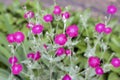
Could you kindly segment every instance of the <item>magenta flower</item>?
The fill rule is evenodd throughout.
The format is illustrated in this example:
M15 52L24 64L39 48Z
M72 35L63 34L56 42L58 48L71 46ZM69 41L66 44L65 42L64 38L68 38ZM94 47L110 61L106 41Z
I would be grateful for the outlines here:
M64 80L72 80L72 78L67 74L61 79Z
M43 18L45 22L52 22L53 18L54 17L50 14L48 14L43 17Z
M60 7L61 6L55 6L54 9L53 13L56 15L60 15L62 11Z
M65 34L60 34L56 35L54 40L56 44L63 45L65 45L66 41L67 43L67 38Z
M14 64L18 62L18 60L16 56L12 56L9 58L9 62L10 64Z
M100 67L96 67L95 70L96 74L99 75L103 75L104 73L103 69Z
M32 18L36 15L33 14L35 13L31 11L27 11L24 15L24 17L25 19Z
M66 19L69 19L70 17L70 13L68 12L64 12L63 14L62 12L62 17Z
M109 14L114 14L118 11L117 10L116 6L112 5L110 5L109 7L108 5L107 12Z
M72 54L71 50L70 49L66 49L68 50L65 50L65 54L68 56Z
M70 25L72 26L68 26L66 30L66 33L69 37L74 38L72 37L77 37L78 35L78 31L79 29L77 25Z
M6 38L9 43L14 43L15 41L13 32L12 34L8 34Z
M112 28L108 27L104 29L104 33L106 34L110 34L112 32Z
M30 22L28 23L27 23L26 27L28 28L32 28L35 24L31 22Z
M22 43L24 41L25 37L23 33L19 31L14 33L15 42L18 43Z
M35 53L32 52L27 54L27 58L30 59L37 61L41 58L41 53L38 51Z
M31 52L32 53L28 53L27 56L28 59L34 59L35 53Z
M43 31L44 27L42 25L38 24L36 25L32 28L32 33L36 35L37 34L39 34Z
M47 51L48 46L45 44L43 46Z
M12 73L15 75L19 75L23 69L22 65L20 64L14 64L12 67Z
M112 58L111 63L115 68L116 68L120 67L120 59L118 58Z
M89 56L88 62L89 66L93 68L100 66L100 59L97 57L91 56L90 58Z
M60 47L55 51L57 52L55 52L57 56L60 56L64 54L65 53L65 49L61 47Z
M101 23L97 23L99 24L96 24L95 29L98 33L102 33L103 32L105 28L105 24Z
M34 60L37 61L41 58L41 53L38 51L37 51L34 56Z

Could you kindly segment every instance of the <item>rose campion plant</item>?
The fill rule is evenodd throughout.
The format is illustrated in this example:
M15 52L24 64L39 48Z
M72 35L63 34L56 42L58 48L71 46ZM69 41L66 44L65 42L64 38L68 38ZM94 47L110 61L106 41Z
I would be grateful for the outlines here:
M18 76L21 74L25 75L30 80L40 80L41 76L42 78L42 80L93 80L93 77L95 77L94 80L98 80L98 76L99 77L110 71L111 70L106 71L104 67L104 65L111 66L115 68L116 68L120 67L120 59L116 57L117 58L111 58L114 56L112 55L107 63L102 63L103 59L103 57L105 53L103 53L101 57L98 57L96 51L96 47L100 45L103 37L106 36L110 35L112 32L112 27L108 27L108 23L110 20L109 18L105 23L103 22L96 23L93 28L94 29L94 33L97 40L94 44L93 47L90 47L89 36L84 36L87 45L84 57L87 59L85 63L84 69L81 70L80 66L76 64L77 60L77 56L81 55L80 54L78 55L75 50L75 46L79 43L80 43L81 38L82 26L80 26L76 24L67 24L71 18L72 16L71 12L63 9L63 8L58 5L54 5L51 12L41 14L43 15L41 16L37 14L40 12L35 12L32 10L26 10L24 14L23 15L25 19L26 20L27 20L26 26L28 30L28 36L24 33L20 31L17 31L13 33L8 34L6 37L7 40L10 45L10 46L14 46L11 49L12 54L8 61L10 63L11 67L10 66L11 72L11 80L15 79L16 78L12 76ZM25 54L25 59L21 61L19 59L16 55L17 54L16 51L17 47L15 50L16 45L19 49L20 45L22 47ZM112 15L116 13L118 11L117 10L116 6L112 5L108 6L107 11L108 15ZM61 20L62 21L64 25L61 29L57 23L57 26L53 25L52 25L55 20L58 24ZM29 45L30 43L29 50L30 51L27 50L25 45L23 44L27 41ZM101 47L105 50L106 50L105 46ZM42 75L46 75L46 77L42 77ZM62 30L59 32L60 31L57 32L58 29ZM25 72L24 68L28 69ZM57 21L56 18L60 18ZM84 20L82 24L85 24ZM86 27L82 29L86 29L88 27ZM38 18L41 17L41 20ZM87 30L86 33L87 35Z

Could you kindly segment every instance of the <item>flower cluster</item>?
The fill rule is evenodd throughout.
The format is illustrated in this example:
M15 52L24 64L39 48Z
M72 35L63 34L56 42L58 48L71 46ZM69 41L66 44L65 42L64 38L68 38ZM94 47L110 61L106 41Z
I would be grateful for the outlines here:
M105 72L103 70L100 66L100 59L97 57L91 56L88 60L89 66L93 68L95 68L95 70L96 74L101 75Z
M10 34L8 34L7 39L9 43L14 43L14 42L18 43L18 44L23 42L25 38L24 34L21 32L20 31Z
M45 25L38 20L38 15L36 18L36 14L32 11L26 11L24 15L24 17L28 22L26 25L26 26L29 30L30 36L32 36L31 43L33 46L29 47L32 48L32 51L25 55L27 59L22 63L26 63L25 66L27 63L27 67L30 72L30 79L33 80L34 78L33 76L34 72L32 67L30 66L34 65L39 64L39 60L41 59L41 65L39 65L40 67L43 63L44 64L42 67L45 65L47 66L44 67L49 67L50 69L50 80L52 80L52 75L54 71L51 70L53 70L53 66L52 65L55 64L54 66L60 66L56 64L61 62L62 62L62 59L66 57L69 59L70 59L70 63L72 63L71 59L74 55L75 51L74 53L73 47L74 49L74 44L72 44L72 39L76 39L76 41L79 35L80 37L79 30L79 26L75 24L70 25L66 25L66 21L70 18L71 14L67 11L63 11L61 7L57 5L55 5L53 10L52 13L47 14L43 14L42 19L46 24L50 23L50 24L54 21L56 17L60 17L60 20L63 20L64 25L63 32L58 33L54 33L54 30L52 25L50 25L52 29L49 29L46 33L45 38L46 36L48 40L51 40L45 43L44 44L44 39L42 43L42 38L44 38L44 33L46 25ZM103 75L105 71L104 71L102 63L101 64L102 58L97 57L96 55L92 55L88 57L88 64L90 68L94 69L97 75ZM14 51L12 55L9 59L9 63L13 66L11 66L11 70L14 75L18 75L22 72L23 68L21 63L20 65L18 62L19 61L17 57L16 58L15 53ZM13 43L22 44L23 43L25 39L25 35L22 32L18 31L19 32L12 33L7 35L7 40L11 45L15 45L11 43ZM95 26L95 30L98 34L98 36L100 36L104 34L109 34L112 32L112 28L108 26L109 18L108 21L104 23L97 23ZM70 71L66 70L66 73L61 76L61 79L64 80L76 80L75 78L76 76L71 75L74 73L80 73L78 68L76 69L75 66L71 68L72 64L70 64L70 68L69 69L75 70L77 71L72 73ZM118 58L113 58L111 61L111 65L116 68L120 67L120 59ZM115 6L111 5L109 7L108 5L107 13L110 15L112 15L116 13L117 9ZM34 17L36 21L35 23L34 21ZM54 53L54 55L50 55L53 53ZM44 63L44 62L48 62L45 64ZM48 63L50 65L47 65ZM39 68L34 68L37 69ZM42 44L42 48L41 46ZM61 66L63 66L62 64ZM66 67L65 69L67 69ZM43 59L43 62L42 61ZM57 61L54 61L55 60ZM30 62L27 62L28 61Z
M14 75L17 75L21 73L23 67L21 66L23 65L18 63L18 58L15 56L13 56L9 58L9 63L12 65L11 70Z
M7 38L8 42L12 44L13 43L15 43L19 44L23 42L25 38L24 34L21 32L19 31L8 35ZM19 64L18 62L18 58L17 57L13 55L13 57L12 55L9 59L9 63L12 65L11 70L14 75L16 75L20 74L20 73L22 70L22 64Z
M71 50L70 49L66 49L66 51L64 48L60 47L58 49L57 47L56 54L58 56L62 56L60 55L66 54L67 56L71 55Z
M100 67L101 63L101 59L100 58L95 56L91 56L90 58L89 56L88 62L89 66L96 69L95 70L95 71L97 75L103 75L104 73L104 71L102 67ZM110 34L112 32L112 28L111 27L107 27L109 19L108 20L108 21L104 23L99 23L95 25L95 30L98 34L102 34L105 33L106 34ZM108 5L107 12L109 15L114 14L116 13L117 9L114 5L110 5L109 7ZM111 63L115 68L120 67L120 59L118 58L113 58L111 62Z
M30 59L37 61L41 58L41 53L38 51L35 53L32 52L27 54L27 58Z
M98 23L97 25L96 23L95 29L98 33L102 33L102 32L106 34L110 34L112 32L112 28L110 27L105 27L106 25L102 23Z

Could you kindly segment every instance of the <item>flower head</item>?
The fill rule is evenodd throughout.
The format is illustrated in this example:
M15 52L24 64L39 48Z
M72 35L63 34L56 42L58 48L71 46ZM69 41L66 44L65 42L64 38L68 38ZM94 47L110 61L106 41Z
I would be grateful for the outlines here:
M79 29L77 25L70 25L72 26L68 26L66 30L66 33L68 36L74 38L72 37L77 37L78 35L78 31Z
M61 6L55 6L54 9L53 13L56 15L60 15L62 11L60 7Z
M65 53L65 49L61 47L59 47L56 51L56 55L59 56L63 55Z
M115 68L116 68L120 67L120 59L118 58L112 58L111 63Z
M7 41L10 43L14 43L15 41L13 32L12 34L8 34L7 37Z
M70 49L66 49L68 50L65 50L65 54L68 56L72 54L71 50Z
M72 78L67 74L61 79L64 80L72 80Z
M98 67L100 64L100 59L97 57L91 56L90 58L89 56L88 62L89 66L93 68Z
M68 12L64 12L63 14L62 12L62 17L66 19L69 19L70 17L70 13Z
M27 54L27 58L32 59L34 59L35 53L32 52Z
M35 24L31 22L30 22L28 23L27 23L26 27L28 28L32 28Z
M48 47L46 44L43 44L43 46L47 51Z
M96 24L95 29L98 33L102 33L103 32L105 28L105 24L101 23L97 23L99 24Z
M52 22L53 18L54 17L50 14L48 14L43 17L43 18L45 22Z
M99 75L103 75L104 73L103 69L100 67L96 67L95 70L96 74Z
M37 51L34 56L34 60L37 61L41 58L41 53L38 51Z
M63 45L65 45L66 41L67 43L67 38L65 34L60 34L56 35L54 40L56 44Z
M43 31L44 27L42 25L38 24L36 25L32 28L32 33L36 35L37 34L39 34Z
M9 63L12 64L14 64L18 62L18 58L15 56L11 56L9 59Z
M107 13L110 14L114 14L118 11L117 10L116 6L112 5L109 5L107 9Z
M25 38L24 34L20 31L14 33L14 38L16 43L22 43L23 42Z
M21 72L23 68L21 64L14 64L12 67L12 73L15 75L19 75Z
M27 11L24 15L25 20L26 19L35 17L34 16L34 12L32 11Z
M112 32L112 28L108 27L104 29L104 33L106 34L110 34Z

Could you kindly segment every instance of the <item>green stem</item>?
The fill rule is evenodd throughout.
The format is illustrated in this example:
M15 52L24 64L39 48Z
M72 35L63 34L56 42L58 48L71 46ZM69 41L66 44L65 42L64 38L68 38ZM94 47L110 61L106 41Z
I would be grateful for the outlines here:
M86 35L89 36L88 31L86 27L85 25L85 27Z
M85 71L85 80L89 79L88 78L88 72L89 68L86 68Z
M101 51L102 55L100 59L101 60L102 60L105 53L105 51L103 51L103 54Z
M63 34L64 32L65 34L66 24L66 20L63 20L64 24Z
M50 80L52 80L52 63L50 63Z
M115 54L116 53L112 53L107 62L108 64L111 59Z
M101 40L103 33L101 33L98 37L97 42L95 44L93 49L97 50L96 49L96 47L100 40Z
M11 47L11 53L12 53L12 57L14 57L15 56L15 50L16 48L14 50L14 45L9 46ZM11 74L10 74L9 80L13 80L12 67L14 65L12 60L12 64L10 68L11 69ZM17 47L17 46L16 46Z
M24 45L23 43L22 43L23 50L26 56L27 53Z
M54 7L56 4L56 0L54 0Z
M105 19L105 25L107 26L111 19L111 16L113 15L110 14L107 19L106 21Z
M52 25L53 24L49 23L50 29L50 34L52 31Z
M82 29L79 36L78 36L76 40L77 42L80 38L84 30L84 28L82 28Z
M59 21L57 21L56 32L57 35L58 29Z

